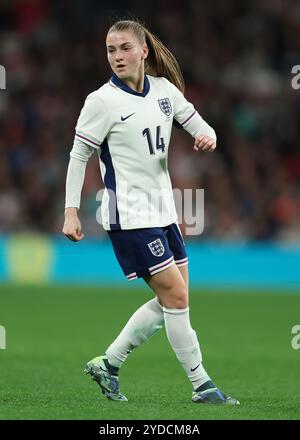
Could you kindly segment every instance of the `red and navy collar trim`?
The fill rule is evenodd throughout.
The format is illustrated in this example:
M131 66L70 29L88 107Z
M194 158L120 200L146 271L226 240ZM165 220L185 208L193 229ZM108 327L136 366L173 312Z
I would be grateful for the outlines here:
M141 93L135 91L128 86L115 74L113 74L113 76L111 78L112 83L114 84L121 89L126 92L134 95L144 97L149 93L150 89L150 83L148 78L145 74L144 81L143 92Z

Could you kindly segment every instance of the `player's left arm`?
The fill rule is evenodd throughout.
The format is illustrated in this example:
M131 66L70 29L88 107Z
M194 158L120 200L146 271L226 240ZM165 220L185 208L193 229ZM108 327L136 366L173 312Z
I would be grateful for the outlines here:
M212 152L215 150L216 146L216 139L211 138L213 137L203 135L199 135L195 137L195 140L193 148L195 151L199 151L200 150L206 152Z
M194 143L193 150L198 151L211 152L215 150L217 137L215 131L200 115L194 107L185 97L173 84L169 82L169 86L171 87L171 92L173 96L174 114L174 118L176 125L185 130L194 137Z

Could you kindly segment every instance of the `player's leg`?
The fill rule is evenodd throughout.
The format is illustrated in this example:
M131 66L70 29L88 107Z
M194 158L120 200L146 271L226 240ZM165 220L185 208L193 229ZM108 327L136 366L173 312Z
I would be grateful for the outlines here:
M147 341L163 327L164 323L164 317L163 308L156 295L154 298L141 306L130 318L118 336L107 349L105 353L110 364L115 367L120 368L125 361L132 350ZM188 269L186 265L179 268L186 287L188 285ZM152 276L143 276L144 280L149 284L148 282Z
M112 400L127 401L127 398L120 392L119 381L119 370L133 349L139 346L150 339L157 331L161 329L164 324L164 315L162 306L159 304L157 296L140 307L130 318L115 340L110 345L106 350L104 355L95 358L88 362L85 371L91 375L94 380L100 385L102 392L105 396Z
M158 331L164 326L164 318L163 309L159 302L157 296L141 306L135 311L117 337L107 349L105 352L110 364L118 368L120 368L127 358L131 351L150 339Z
M214 385L203 366L200 347L196 333L191 326L189 314L188 295L188 270L187 265L180 267L174 265L169 268L151 277L147 282L154 291L163 307L165 327L169 342L176 356L186 373L193 387L193 392L192 401L198 403L238 404L237 400L225 395Z
M133 230L117 232L116 231L109 234L118 260L127 278L132 279L139 277L147 278L154 272L160 271L174 263L174 258L167 241L164 228L145 228L138 230ZM132 350L150 339L157 331L161 329L164 323L164 316L162 307L156 297L143 305L132 315L118 336L107 349L106 353L109 363L115 367L120 368Z
M99 384L104 394L109 398L115 400L128 400L120 393L118 375L120 368L125 361L132 350L150 339L164 324L164 316L162 307L159 303L157 297L155 297L140 307L130 318L115 340L110 345L106 350L104 355L95 358L88 362L85 371L90 374ZM149 227L146 231L141 230L125 231L116 231L110 235L116 256L126 276L130 280L148 273L152 270L158 270L157 265L165 267L173 257L170 251L166 252L159 258L150 252L148 244L161 235L163 241L163 233L161 228L154 228L153 232ZM140 254L137 253L137 249L140 249Z
M154 275L147 281L149 285L154 291L163 307L165 327L168 339L177 357L193 386L194 390L210 379L202 364L202 357L199 344L196 333L191 326L189 314L189 302L187 286L188 282L188 270L186 265L184 268L179 268L174 264L169 268L159 273Z
M117 338L106 351L107 356L112 364L119 367L124 363L129 353L135 348L146 342L164 326L164 317L163 308L157 296L155 297L141 306L130 318ZM178 268L180 271L186 286L188 286L188 270L187 266ZM151 276L145 276L144 279L147 283Z
M186 264L182 266L177 265L178 268L184 281L187 292L189 292L189 279L188 264Z

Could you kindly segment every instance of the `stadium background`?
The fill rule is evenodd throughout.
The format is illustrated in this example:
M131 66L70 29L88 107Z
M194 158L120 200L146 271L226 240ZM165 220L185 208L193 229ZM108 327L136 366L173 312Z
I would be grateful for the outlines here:
M300 389L295 390L300 359L300 351L291 349L292 327L300 323L299 268L300 246L300 207L299 188L300 166L300 91L292 88L292 67L300 63L300 6L296 0L208 1L115 1L112 9L111 2L91 0L80 1L13 0L0 2L0 64L6 68L7 86L0 93L0 324L6 328L6 350L0 350L1 374L0 418L299 418ZM140 280L129 284L123 276L96 216L99 205L95 195L102 187L96 155L89 162L82 197L80 216L86 237L83 242L74 244L62 237L65 177L76 121L86 95L108 80L110 71L106 61L105 36L112 19L129 14L137 16L170 48L180 63L186 83L186 96L218 133L218 149L212 154L195 154L192 150L192 139L184 132L174 128L170 151L169 167L174 188L205 189L205 226L202 235L186 237L191 273L191 314L193 327L198 330L208 368L219 383L243 402L239 409L194 408L190 403L190 388L168 345L163 332L137 351L123 368L122 387L133 401L125 408L118 408L103 400L81 374L84 362L104 349L137 307L152 296ZM145 398L145 387L154 391L149 403Z

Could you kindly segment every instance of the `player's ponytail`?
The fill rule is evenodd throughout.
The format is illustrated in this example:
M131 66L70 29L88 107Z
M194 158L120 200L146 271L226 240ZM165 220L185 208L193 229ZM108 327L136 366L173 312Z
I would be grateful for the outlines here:
M162 76L167 78L171 82L182 92L184 92L184 81L179 64L173 55L162 43L162 42L147 29L143 27L145 33L146 41L149 51L148 57L145 61L145 71L149 74L155 76Z
M137 36L138 40L142 43L146 42L149 49L149 53L147 58L145 61L145 73L157 77L165 77L171 82L183 93L184 91L184 81L179 64L171 52L164 46L162 42L145 27L137 21L131 20L120 20L113 24L109 30L109 32L125 31L132 31Z

